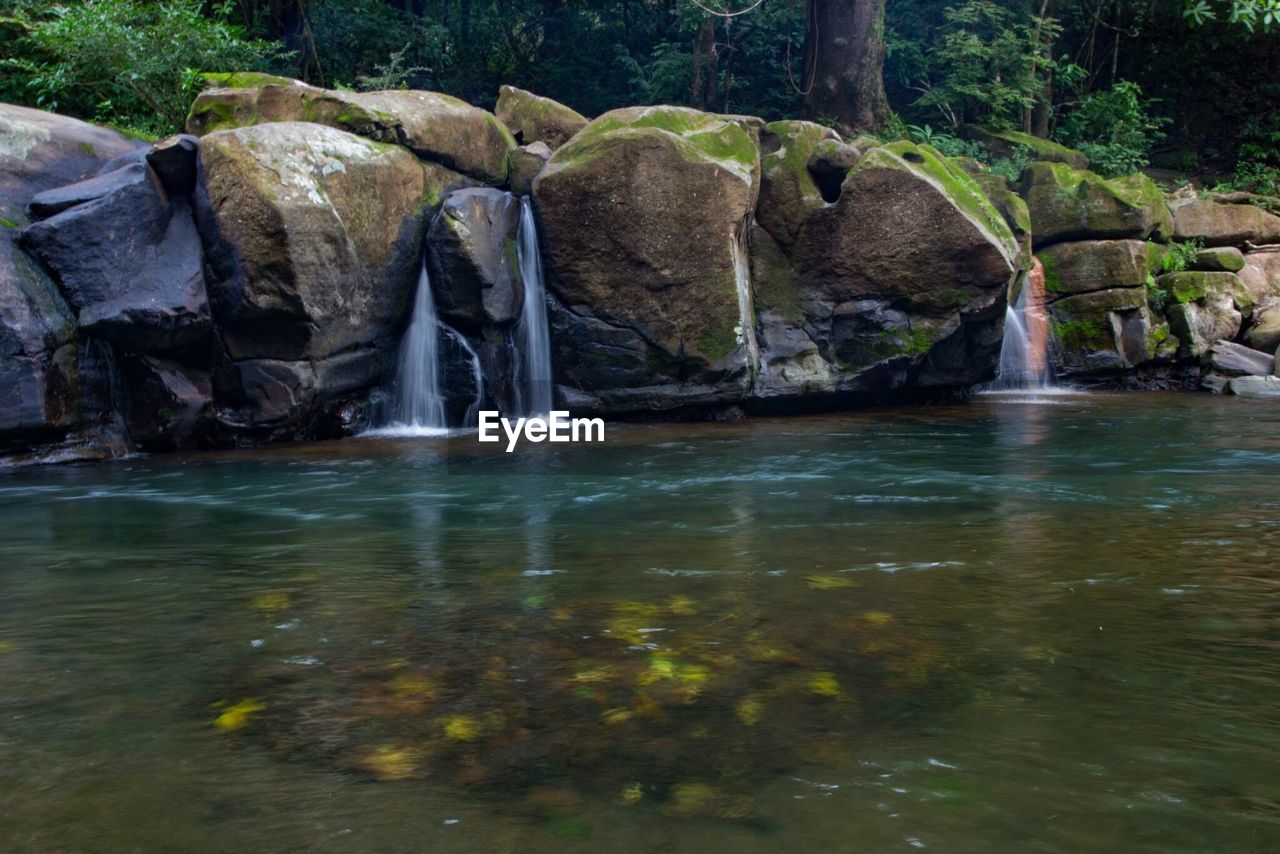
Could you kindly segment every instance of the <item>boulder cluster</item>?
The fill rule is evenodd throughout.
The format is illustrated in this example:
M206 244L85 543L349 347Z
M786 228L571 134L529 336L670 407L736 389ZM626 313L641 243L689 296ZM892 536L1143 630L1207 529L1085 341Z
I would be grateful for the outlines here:
M591 120L554 101L504 86L493 113L436 92L338 92L267 74L208 74L182 134L149 145L67 117L0 104L0 458L64 459L352 434L370 423L409 317L413 291L425 263L447 340L479 357L488 404L510 403L513 337L526 293L514 251L521 195L533 199L545 271L557 398L575 411L630 417L838 405L866 399L956 392L991 378L1000 346L1007 295L1038 254L1045 267L1052 322L1067 374L1100 377L1205 362L1213 388L1245 388L1237 379L1263 362L1228 359L1220 340L1272 355L1280 338L1280 219L1244 197L1166 196L1145 176L1107 181L1089 172L1080 153L1043 143L1019 181L1011 183L923 144L843 138L824 126L659 106L618 109ZM1203 245L1185 270L1165 265L1170 240ZM1019 141L988 132L991 151Z

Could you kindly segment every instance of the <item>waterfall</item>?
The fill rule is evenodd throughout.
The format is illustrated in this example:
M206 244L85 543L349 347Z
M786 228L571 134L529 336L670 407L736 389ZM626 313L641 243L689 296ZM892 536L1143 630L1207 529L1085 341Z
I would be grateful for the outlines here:
M394 385L394 395L390 405L390 423L385 428L392 432L427 433L444 430L446 426L445 406L440 359L440 329L424 253L422 265L417 282L411 321L400 348Z
M516 331L515 361L516 367L516 395L518 415L546 414L552 410L553 400L549 326L547 317L544 282L535 219L532 204L528 196L521 198L521 209L517 237L517 259L524 290L523 309Z
M1045 390L1054 386L1051 352L1052 341L1045 304L1045 273L1040 261L1034 258L1032 268L1022 279L1017 297L1006 309L1006 318L996 380L989 388L995 391Z
M747 242L748 226L744 225L740 233L731 236L731 253L734 270L739 312L739 324L736 332L738 344L746 346L753 378L760 367L759 347L755 333L755 315L751 285Z

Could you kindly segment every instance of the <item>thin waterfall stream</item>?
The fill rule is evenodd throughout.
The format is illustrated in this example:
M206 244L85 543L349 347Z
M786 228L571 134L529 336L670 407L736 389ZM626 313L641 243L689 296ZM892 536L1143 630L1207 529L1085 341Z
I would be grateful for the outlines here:
M1043 391L1055 388L1052 353L1053 341L1045 302L1045 273L1040 261L1034 258L1032 269L1024 275L1017 296L1007 307L1004 331L996 379L986 390L997 392Z
M524 296L522 312L515 331L516 398L518 415L546 414L552 410L553 394L549 327L546 305L545 288L535 216L530 198L526 196L521 198L521 207L517 238L517 259L524 288Z
M447 428L440 356L440 326L424 253L416 288L411 320L400 347L388 420L382 431L412 434L431 434L441 432Z

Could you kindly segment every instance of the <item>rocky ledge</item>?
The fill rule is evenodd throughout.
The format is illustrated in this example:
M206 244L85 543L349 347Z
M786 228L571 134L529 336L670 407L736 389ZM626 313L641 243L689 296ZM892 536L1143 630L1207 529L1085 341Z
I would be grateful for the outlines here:
M450 350L478 354L485 404L504 409L513 402L511 342L527 291L514 256L520 194L532 197L546 278L557 400L578 412L627 417L683 417L765 409L776 411L961 392L994 376L1008 296L1037 255L1042 263L1060 373L1082 380L1118 383L1204 372L1208 388L1265 394L1275 383L1254 379L1280 343L1280 219L1249 199L1163 193L1145 176L1105 181L1075 152L1048 146L1013 184L922 144L843 138L823 126L658 106L619 109L590 120L548 99L503 86L495 115L436 92L337 92L259 74L210 74L182 135L147 145L67 117L0 104L0 458L54 460L348 435L371 423L409 316L415 282L425 262ZM457 420L477 389L471 372L446 369ZM972 128L994 147L1018 141Z

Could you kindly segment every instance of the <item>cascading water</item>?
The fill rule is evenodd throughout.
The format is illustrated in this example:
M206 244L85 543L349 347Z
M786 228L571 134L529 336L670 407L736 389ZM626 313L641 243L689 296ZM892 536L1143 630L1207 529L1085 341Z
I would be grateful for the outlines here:
M1052 340L1045 303L1045 273L1040 261L1033 258L1033 267L1024 277L1016 299L1007 307L1005 326L996 379L988 388L993 391L1035 391L1054 388L1054 380L1051 353Z
M529 196L521 198L521 209L517 237L517 259L524 288L523 310L516 331L515 359L517 379L516 388L518 415L546 414L553 408L553 398L549 326L546 312L545 289L534 212Z
M440 328L424 253L422 266L418 278L411 321L400 348L388 422L385 429L396 432L427 433L445 430L446 426L445 404L440 359Z

